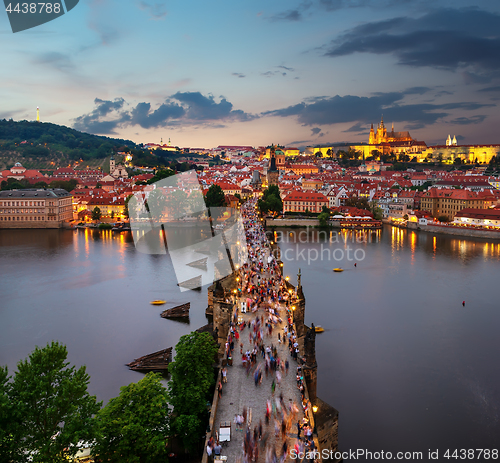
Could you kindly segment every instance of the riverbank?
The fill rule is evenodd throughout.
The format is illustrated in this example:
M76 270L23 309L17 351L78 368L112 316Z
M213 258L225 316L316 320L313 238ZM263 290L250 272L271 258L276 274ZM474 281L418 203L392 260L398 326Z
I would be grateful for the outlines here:
M500 240L500 231L467 228L459 226L435 224L419 225L416 223L408 223L406 229L421 231L432 233L466 237L473 238L479 238Z

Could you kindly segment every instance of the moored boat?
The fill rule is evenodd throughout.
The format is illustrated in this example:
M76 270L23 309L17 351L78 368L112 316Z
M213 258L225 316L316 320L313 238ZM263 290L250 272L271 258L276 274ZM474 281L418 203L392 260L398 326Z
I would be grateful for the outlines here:
M151 304L154 305L162 305L166 303L166 301L164 300L155 300L151 301Z

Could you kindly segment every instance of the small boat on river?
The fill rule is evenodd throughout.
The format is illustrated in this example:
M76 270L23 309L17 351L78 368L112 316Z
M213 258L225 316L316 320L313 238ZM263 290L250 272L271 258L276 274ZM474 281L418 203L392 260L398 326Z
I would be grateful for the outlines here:
M333 271L339 273L337 272L342 272L345 270L341 268L334 268Z
M154 305L162 305L166 303L166 301L164 300L155 300L151 301L151 304Z

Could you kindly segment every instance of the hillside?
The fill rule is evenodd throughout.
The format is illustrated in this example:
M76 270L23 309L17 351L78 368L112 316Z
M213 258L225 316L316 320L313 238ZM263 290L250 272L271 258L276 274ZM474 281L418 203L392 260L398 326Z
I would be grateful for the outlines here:
M136 148L136 144L131 141L87 134L67 127L49 123L6 120L0 120L0 170L11 167L16 162L21 162L26 168L48 169L58 166L69 165L81 160L86 165L93 167L103 166L106 158L116 151L127 151Z

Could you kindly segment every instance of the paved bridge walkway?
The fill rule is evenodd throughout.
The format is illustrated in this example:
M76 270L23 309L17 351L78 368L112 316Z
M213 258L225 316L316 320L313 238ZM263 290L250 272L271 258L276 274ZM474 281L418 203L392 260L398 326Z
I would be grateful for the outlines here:
M247 266L239 271L238 295L242 296L235 299L238 307L249 298L256 302L248 304L254 309L257 301L261 302L256 311L244 313L238 310L235 328L239 334L239 339L235 336L231 336L234 343L231 366L227 366L227 383L222 383L222 394L219 399L214 428L220 438L228 431L220 428L226 424L230 426L230 440L222 443L221 455L226 457L228 463L245 463L255 461L266 463L292 461L290 453L296 444L303 446L306 440L297 440L298 422L305 424L301 393L297 379L298 365L289 349L290 328L294 326L288 324L287 298L289 297L276 261L268 263L269 246L252 207L247 209L245 218L250 255L250 260ZM265 370L266 360L270 365L271 355L267 354L264 359L261 351L257 351L255 363L248 369L244 364L241 352L252 351L258 344L271 348L276 348L275 355L282 365L287 361L289 365L288 374L283 366L276 372L270 368L267 376ZM243 414L246 408L246 419L242 426L236 426L235 417ZM258 317L261 322L259 329L254 330L248 325ZM269 400L272 405L270 418L266 424L266 412L269 406ZM261 383L256 385L254 376L261 370ZM272 325L271 334L266 326L268 319ZM256 333L257 339L249 340L249 335ZM238 325L246 321L246 325L242 331ZM284 339L285 326L289 336ZM259 340L258 333L264 333L263 338ZM270 299L274 291L274 302ZM272 314L277 309L277 317ZM301 438L305 437L302 429Z

